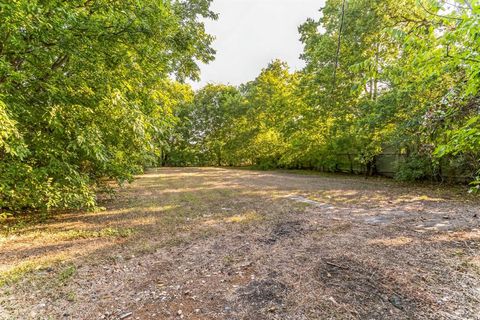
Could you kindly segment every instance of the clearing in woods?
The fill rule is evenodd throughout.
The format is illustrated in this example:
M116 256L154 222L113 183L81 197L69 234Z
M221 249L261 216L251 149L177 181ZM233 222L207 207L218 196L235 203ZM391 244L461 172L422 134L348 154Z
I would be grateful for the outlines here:
M26 218L12 222L4 228L0 244L1 283L0 319L336 319L480 319L480 236L479 201L465 195L464 190L441 189L425 186L405 186L386 179L292 173L203 168L174 169L152 169L110 200L103 201L104 210L94 213L76 212L57 215L37 224Z

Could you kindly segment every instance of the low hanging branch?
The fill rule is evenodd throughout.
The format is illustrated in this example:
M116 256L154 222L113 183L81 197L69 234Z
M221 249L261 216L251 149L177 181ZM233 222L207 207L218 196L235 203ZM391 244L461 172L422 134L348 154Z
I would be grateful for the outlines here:
M335 62L335 66L333 76L333 85L332 89L334 90L336 86L337 68L338 70L339 59L341 44L341 37L343 30L344 20L345 16L345 12L346 0L343 0L342 4L341 19L340 26L337 43L336 55Z
M437 13L433 12L426 7L422 1L420 1L418 2L421 8L426 12L431 15L439 18L452 20L463 21L463 19L458 17L442 15Z
M473 12L473 7L471 3L470 4L469 0L464 0L465 3L472 12Z

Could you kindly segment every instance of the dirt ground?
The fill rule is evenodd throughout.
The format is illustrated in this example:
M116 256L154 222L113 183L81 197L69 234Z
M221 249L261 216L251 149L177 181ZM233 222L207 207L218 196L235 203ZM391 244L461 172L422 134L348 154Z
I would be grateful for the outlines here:
M0 319L316 319L480 319L480 202L460 188L402 185L386 179L284 172L262 172L230 169L196 168L178 169L152 169L111 199L102 201L103 210L96 212L73 212L56 215L34 223L25 216L4 226L0 240Z

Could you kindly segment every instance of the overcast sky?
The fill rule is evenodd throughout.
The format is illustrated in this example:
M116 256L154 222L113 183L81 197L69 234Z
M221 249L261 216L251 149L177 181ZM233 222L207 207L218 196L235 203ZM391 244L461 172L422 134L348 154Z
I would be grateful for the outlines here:
M207 32L217 37L212 47L217 50L216 59L208 65L202 65L202 79L200 83L193 83L194 88L198 88L207 83L221 83L237 85L254 79L265 66L272 60L278 58L287 62L292 69L301 69L304 63L298 58L304 48L299 40L298 26L304 22L309 17L319 17L318 11L324 4L325 0L214 0L212 6L213 11L220 14L218 21L210 21L206 23Z

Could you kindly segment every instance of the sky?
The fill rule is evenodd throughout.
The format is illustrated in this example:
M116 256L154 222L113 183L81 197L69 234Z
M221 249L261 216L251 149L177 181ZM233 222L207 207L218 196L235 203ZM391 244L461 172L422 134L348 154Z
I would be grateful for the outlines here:
M213 11L219 14L219 19L215 21L206 21L206 31L216 37L213 47L217 52L215 60L206 65L201 65L202 74L201 81L193 84L194 88L199 88L208 83L219 83L237 85L255 79L262 69L267 66L269 62L275 59L280 59L287 62L293 71L303 68L303 63L299 57L303 50L302 44L299 40L298 26L304 22L310 17L314 18L319 17L319 10L324 4L325 0L214 0L211 7Z

